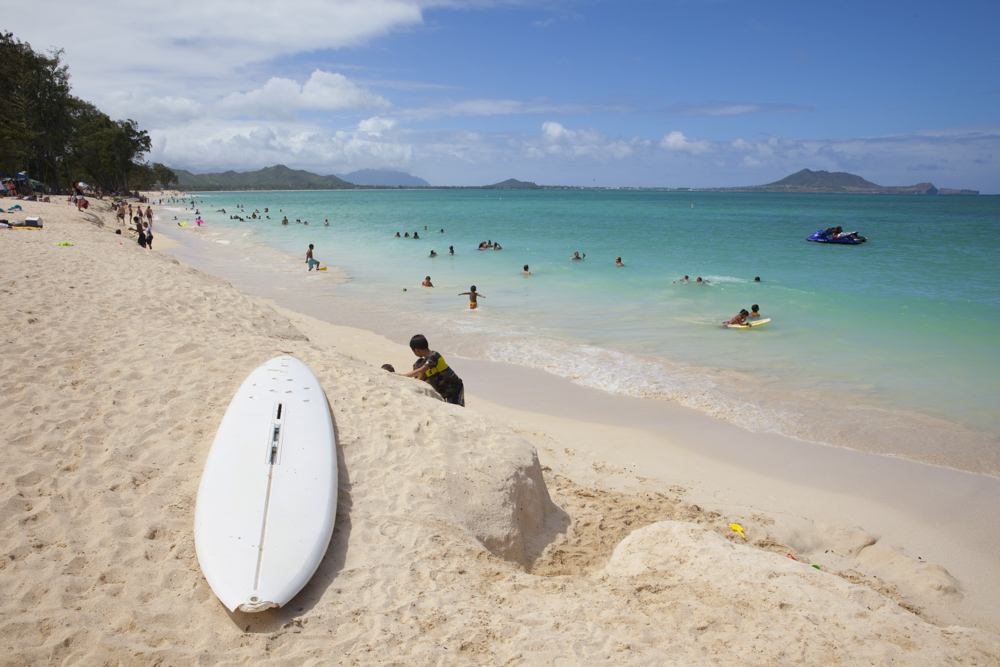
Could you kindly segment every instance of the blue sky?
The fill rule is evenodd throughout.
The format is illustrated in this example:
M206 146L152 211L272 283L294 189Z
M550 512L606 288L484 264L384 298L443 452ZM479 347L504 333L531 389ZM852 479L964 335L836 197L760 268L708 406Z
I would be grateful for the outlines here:
M884 186L925 182L1000 194L1000 7L997 3L857 2L824 3L669 0L663 2L376 0L309 0L280 3L246 0L240 3L97 1L80 13L78 4L53 0L45 21L29 16L6 16L2 27L39 50L63 48L76 93L115 117L136 119L154 138L151 159L194 171L251 170L278 163L326 174L371 167L407 171L436 185L484 185L512 177L544 184L691 187L752 185L771 182L803 168L853 172Z

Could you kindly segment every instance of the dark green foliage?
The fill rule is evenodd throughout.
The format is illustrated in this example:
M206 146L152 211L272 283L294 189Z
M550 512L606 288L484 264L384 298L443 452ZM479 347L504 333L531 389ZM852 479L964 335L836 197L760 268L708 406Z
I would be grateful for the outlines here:
M91 104L71 95L67 67L60 64L61 51L47 56L34 52L29 44L20 42L10 33L0 33L0 117L0 170L10 173L25 172L31 177L44 182L58 191L73 182L84 180L106 191L127 190L147 181L154 169L141 161L152 145L148 136L133 120L114 121Z

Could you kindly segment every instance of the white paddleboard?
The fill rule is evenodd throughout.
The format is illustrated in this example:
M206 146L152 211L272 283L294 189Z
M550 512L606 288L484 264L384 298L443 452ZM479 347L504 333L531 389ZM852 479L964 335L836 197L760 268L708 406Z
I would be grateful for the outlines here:
M199 487L195 515L195 547L200 566L212 590L228 609L255 612L287 604L305 585L317 569L329 545L334 526L338 486L336 445L329 405L317 378L305 364L290 356L274 358L252 372L239 388L222 420L209 453Z

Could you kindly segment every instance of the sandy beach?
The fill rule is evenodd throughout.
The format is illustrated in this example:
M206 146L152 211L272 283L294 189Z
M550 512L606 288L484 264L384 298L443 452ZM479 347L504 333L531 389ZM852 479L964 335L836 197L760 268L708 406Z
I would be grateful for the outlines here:
M538 371L454 357L441 350L466 381L468 408L446 405L424 383L382 371L383 362L407 370L414 356L400 341L322 321L319 313L254 296L177 258L194 233L155 223L156 250L142 249L99 200L82 214L62 201L24 204L24 215L41 215L43 230L0 230L0 302L4 311L0 387L7 402L1 421L7 458L0 472L2 664L234 664L267 658L282 664L928 664L1000 664L1000 580L995 512L1000 496L996 478L751 432L674 405L611 396ZM198 482L215 430L240 382L257 366L280 353L294 355L316 372L330 401L337 433L340 486L335 533L319 571L287 607L254 615L228 612L208 588L195 556L192 527Z

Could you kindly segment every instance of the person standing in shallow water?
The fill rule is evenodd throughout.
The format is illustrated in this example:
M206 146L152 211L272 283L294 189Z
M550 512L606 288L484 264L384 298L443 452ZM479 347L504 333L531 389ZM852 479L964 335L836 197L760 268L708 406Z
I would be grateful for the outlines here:
M459 293L460 296L464 295L468 295L470 298L470 309L476 309L478 305L477 300L480 297L485 298L484 296L476 291L476 286L472 285L469 292Z
M315 265L318 271L320 264L313 256L314 245L310 243L306 255L306 262L308 265L308 270L312 271Z

